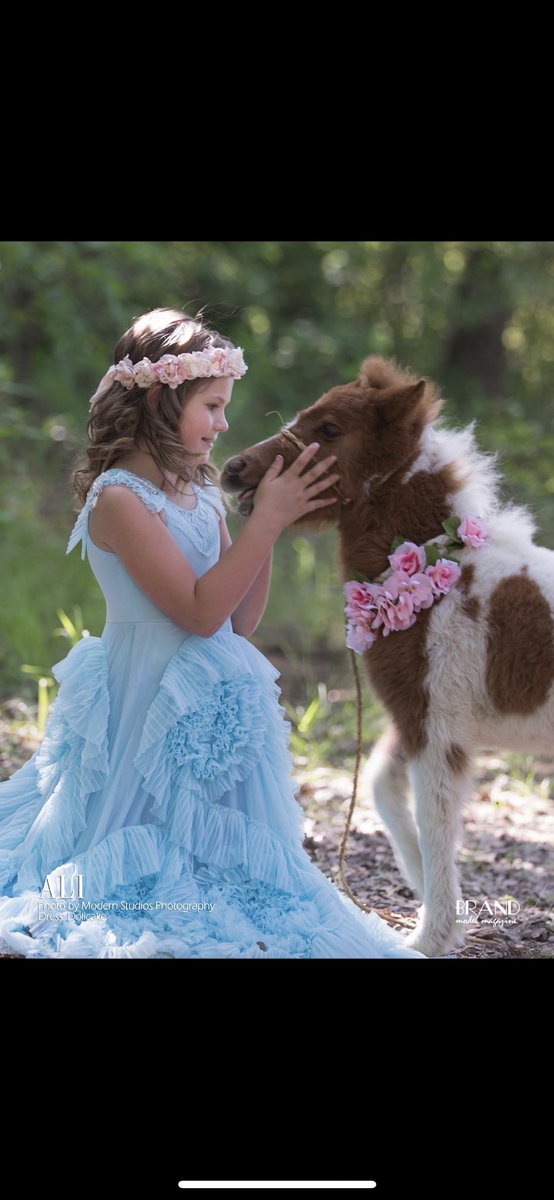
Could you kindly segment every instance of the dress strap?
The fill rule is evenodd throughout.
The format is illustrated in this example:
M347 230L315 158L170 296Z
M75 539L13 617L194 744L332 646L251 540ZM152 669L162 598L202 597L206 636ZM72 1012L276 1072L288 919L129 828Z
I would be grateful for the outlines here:
M91 509L95 507L98 497L106 485L115 484L127 486L139 496L150 512L157 513L166 508L166 496L153 484L122 468L110 468L95 479L88 493L85 504L78 516L70 536L66 552L67 556L78 542L82 541L81 559L85 559L88 543L88 517Z

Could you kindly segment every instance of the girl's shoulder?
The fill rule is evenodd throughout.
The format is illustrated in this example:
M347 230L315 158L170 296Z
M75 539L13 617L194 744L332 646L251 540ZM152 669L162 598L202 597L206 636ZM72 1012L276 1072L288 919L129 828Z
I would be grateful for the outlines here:
M166 507L166 495L152 483L123 468L110 468L102 473L95 479L88 492L86 500L76 520L67 545L66 556L82 540L81 559L85 558L88 539L88 517L90 512L95 506L99 497L105 488L111 485L122 485L133 491L142 501L151 512L157 513Z
M152 512L158 512L165 507L166 496L156 485L124 468L110 468L95 479L88 493L86 503L90 508L94 508L99 497L104 488L111 485L124 485L138 495Z
M166 509L167 497L156 485L124 468L109 468L96 478L90 488L84 505L76 520L67 545L66 556L81 540L82 544L81 559L85 558L88 540L88 515L95 506L103 490L109 485L122 485L132 490L143 502L151 512L156 513ZM219 487L211 482L202 486L194 485L199 498L220 516L225 518L227 513ZM187 528L195 524L202 524L202 516L194 517L195 510L186 511Z

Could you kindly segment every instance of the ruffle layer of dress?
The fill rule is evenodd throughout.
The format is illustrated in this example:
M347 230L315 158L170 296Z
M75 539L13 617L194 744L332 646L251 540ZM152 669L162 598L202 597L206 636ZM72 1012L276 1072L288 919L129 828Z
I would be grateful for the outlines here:
M74 855L78 839L86 824L88 798L109 783L108 721L110 710L107 658L101 638L83 638L52 671L60 685L39 751L0 788L0 951L35 957L376 957L421 957L375 914L363 915L311 861L303 848L303 812L296 800L288 742L290 727L278 702L277 670L249 641L233 633L220 631L209 639L189 636L169 661L147 714L134 764L142 779L148 813L146 822L117 829L82 854ZM43 894L45 878L52 873L66 900ZM84 880L83 897L75 897L75 879Z

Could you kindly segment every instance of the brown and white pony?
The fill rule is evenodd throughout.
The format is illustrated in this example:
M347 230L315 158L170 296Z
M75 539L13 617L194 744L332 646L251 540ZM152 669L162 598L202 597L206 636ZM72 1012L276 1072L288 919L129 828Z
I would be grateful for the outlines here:
M489 542L479 549L465 548L461 557L462 573L458 584L431 607L421 611L412 627L379 638L363 655L370 683L394 721L373 749L364 774L378 811L389 832L398 865L423 904L408 944L431 956L443 955L463 940L464 924L457 918L463 908L455 861L463 804L470 782L470 756L480 748L503 748L518 752L552 751L554 726L554 553L533 544L534 524L525 509L499 503L494 458L477 450L471 427L455 432L435 423L442 403L435 385L400 368L395 362L374 355L363 362L357 380L331 389L277 434L245 450L226 462L221 479L225 491L240 494L238 511L250 512L253 492L278 451L283 454L286 469L305 445L317 440L321 447L312 463L332 452L338 457L331 470L340 472L337 503L296 522L293 528L338 525L343 581L357 573L373 581L387 568L391 545L396 536L420 545L443 533L442 522L452 515L475 514L489 524ZM415 821L408 803L409 782L415 797Z

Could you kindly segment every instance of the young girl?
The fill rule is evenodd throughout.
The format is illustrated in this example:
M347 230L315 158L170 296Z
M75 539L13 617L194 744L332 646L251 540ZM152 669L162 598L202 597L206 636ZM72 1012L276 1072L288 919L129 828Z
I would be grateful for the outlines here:
M308 447L284 473L277 457L257 489L253 512L232 545L210 452L219 434L225 433L233 383L246 372L242 351L198 320L172 309L157 309L135 320L116 346L114 360L92 399L86 464L73 471L73 485L84 505L70 537L67 552L80 542L106 600L106 621L101 637L86 636L51 670L59 685L38 752L0 788L0 952L36 957L138 957L353 958L422 957L374 913L366 917L314 865L303 848L303 812L295 797L288 746L289 725L278 702L277 670L248 640L263 615L268 594L273 546L283 529L312 509L334 502L318 496L335 480L332 456L311 467L317 444Z

